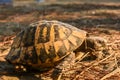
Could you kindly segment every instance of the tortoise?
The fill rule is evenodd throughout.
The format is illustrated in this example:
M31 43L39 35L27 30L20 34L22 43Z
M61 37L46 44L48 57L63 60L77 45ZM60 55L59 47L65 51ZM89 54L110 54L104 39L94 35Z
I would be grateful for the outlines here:
M50 69L54 67L55 69L55 71L53 71L55 74L63 72L62 71L64 67L65 69L66 65L70 65L74 63L75 53L86 50L84 45L85 45L86 42L91 45L87 45L95 50L94 43L100 43L100 46L98 47L101 47L101 43L103 45L105 41L104 40L88 38L87 36L87 32L83 30L77 28L69 24L54 20L50 21L44 20L42 20L31 24L30 25L30 26L21 31L16 37L13 42L11 49L5 59L10 63L14 64L15 65L23 65L24 67L36 69L41 71L45 71Z

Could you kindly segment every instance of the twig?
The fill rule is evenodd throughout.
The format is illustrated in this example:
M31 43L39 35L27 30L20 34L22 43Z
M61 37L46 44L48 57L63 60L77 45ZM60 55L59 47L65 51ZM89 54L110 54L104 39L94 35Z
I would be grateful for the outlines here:
M57 80L61 80L62 74L63 73L61 73L58 78Z
M118 69L119 67L117 63L118 63L118 62L116 58L116 54L115 54L114 58L115 56L114 60L115 58L115 64Z
M0 54L0 57L6 56L8 53L7 52L3 54Z
M104 80L109 77L113 75L118 72L120 72L120 68L118 68L116 69L110 73L101 78L100 80Z
M112 56L114 55L112 54L107 57L103 59L98 62L94 63L89 67L85 70L85 71L96 65L97 65L102 62L111 57ZM83 72L84 72L84 71L83 70ZM81 73L82 73L82 72L81 71Z
M84 70L72 80L76 80L76 78L80 77L78 76L82 74L89 69L94 66L97 65L102 62L114 55L115 54L110 54L109 56L103 59L98 62L94 63L89 67Z
M116 53L114 57L115 60L115 64L117 68L115 70L101 78L100 80L103 80L113 75L118 72L120 72L120 69L117 63L116 55Z
M86 53L85 54L85 55L79 59L76 63L78 63L79 62L89 54L89 52L88 52ZM76 57L75 62L77 59Z
M11 74L16 74L13 72L3 71L1 72L0 70L0 75L4 75Z

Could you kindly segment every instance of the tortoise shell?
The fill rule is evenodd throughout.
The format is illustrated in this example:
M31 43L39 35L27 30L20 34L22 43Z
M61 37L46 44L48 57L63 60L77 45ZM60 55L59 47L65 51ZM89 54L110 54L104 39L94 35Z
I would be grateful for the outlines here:
M47 67L54 66L55 63L61 60L77 48L82 44L86 36L86 32L75 27L71 25L57 21L50 21L42 20L44 21L35 22L37 23L30 24L30 26L23 30L18 34L14 40L8 55L6 56L6 60L13 64L17 64L28 65L34 68L42 68Z

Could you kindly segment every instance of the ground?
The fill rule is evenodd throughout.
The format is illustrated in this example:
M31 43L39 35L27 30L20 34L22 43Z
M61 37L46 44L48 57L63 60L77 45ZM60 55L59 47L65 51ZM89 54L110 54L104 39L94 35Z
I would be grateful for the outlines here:
M8 64L5 60L4 58L8 53L13 40L17 33L19 32L30 24L30 23L45 19L46 20L58 20L63 22L68 23L74 26L87 31L91 36L98 36L102 37L107 40L107 47L108 45L107 51L110 54L99 60L86 61L82 61L78 62L72 67L67 71L65 73L67 74L62 74L62 80L120 80L120 67L119 69L120 63L120 4L118 3L99 3L101 4L95 3L82 3L76 2L74 3L67 3L61 4L63 3L51 4L40 5L30 4L33 6L23 6L19 7L7 6L0 6L0 80L51 80L49 76L51 72L39 73L31 73L33 72L27 73L18 73L14 72L13 67L13 66Z

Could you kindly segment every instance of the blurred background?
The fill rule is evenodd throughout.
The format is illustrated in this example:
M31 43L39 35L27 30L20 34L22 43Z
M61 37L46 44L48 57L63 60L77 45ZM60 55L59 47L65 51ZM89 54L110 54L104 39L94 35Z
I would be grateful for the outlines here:
M108 41L107 44L109 46L110 54L116 54L106 59L108 60L106 60L101 62L101 64L93 65L95 66L89 67L93 64L90 60L86 65L85 62L78 64L77 65L73 70L76 70L76 73L70 75L66 75L63 80L74 80L103 80L106 76L107 74L107 78L105 80L120 80L120 73L115 73L118 71L120 72L120 70L117 70L116 72L111 75L108 74L116 69L116 65L118 68L120 64L120 0L0 0L0 80L50 80L46 74L41 74L41 79L36 76L37 75L30 74L24 75L26 74L15 74L17 73L9 74L1 74L1 72L8 70L9 73L13 70L9 68L10 64L9 66L6 62L4 58L9 51L11 47L11 45L16 35L22 30L29 26L29 24L33 23L40 20L56 20L64 22L72 25L80 29L82 29L86 31L92 36L102 37ZM100 62L96 60L95 63L96 63ZM83 70L87 70L85 71L83 73ZM118 55L117 56L117 57L114 56ZM114 61L117 60L117 62ZM47 75L49 74L48 72Z
M79 3L77 2L84 3L119 3L120 1L120 0L0 0L0 4L7 4L17 6L24 5L28 4L27 5L29 4L36 3L38 4L43 3L66 3L64 2L71 3L75 2Z

